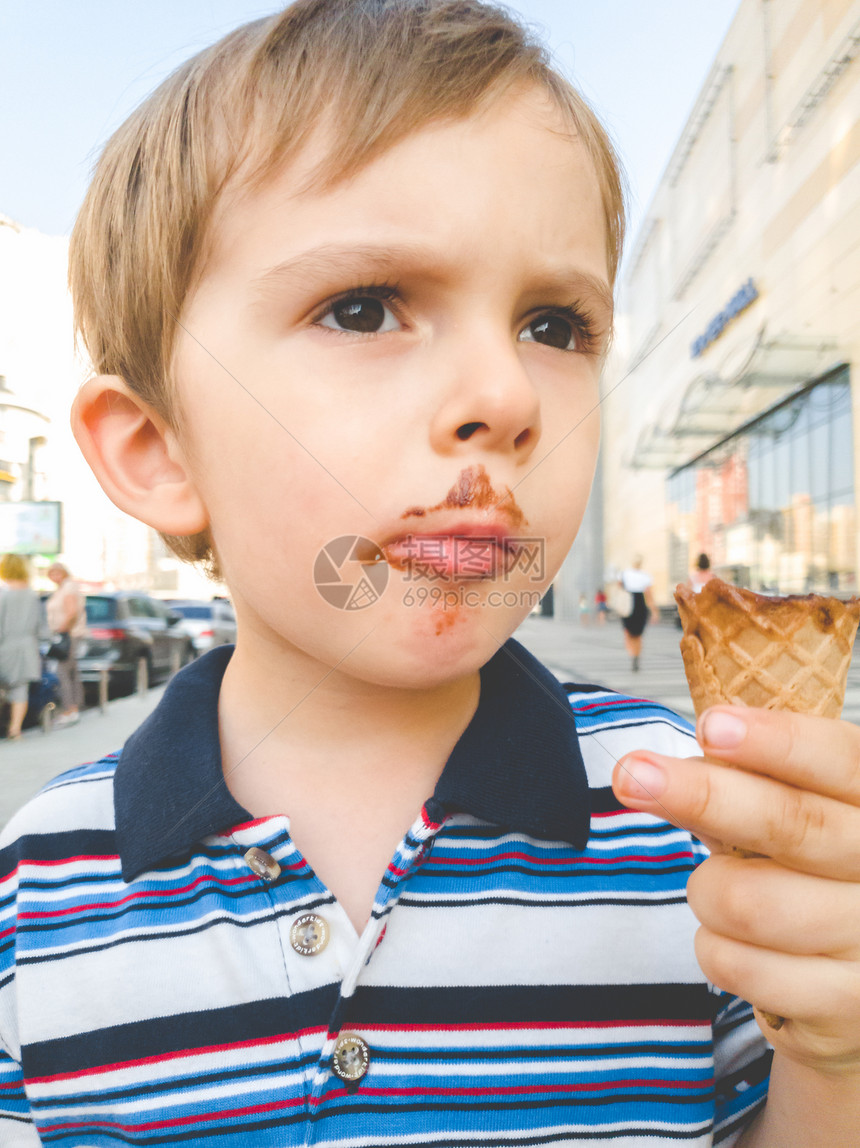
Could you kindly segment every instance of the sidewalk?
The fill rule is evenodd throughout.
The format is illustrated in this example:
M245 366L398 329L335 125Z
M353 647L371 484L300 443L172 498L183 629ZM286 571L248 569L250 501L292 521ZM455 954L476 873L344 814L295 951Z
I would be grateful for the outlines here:
M106 713L102 714L97 707L84 711L77 725L53 730L46 735L38 727L25 731L18 742L0 741L0 828L8 822L9 817L47 782L58 774L76 765L95 760L107 753L121 748L127 738L154 708L164 691L163 685L148 690L144 698L136 694L110 702Z
M605 685L617 691L660 702L692 722L693 713L679 648L681 632L669 622L648 625L644 635L640 672L634 673L624 647L620 620L610 617L604 626L568 624L532 615L520 627L515 637L553 671L561 680ZM860 725L860 653L855 648L855 656L849 670L843 718Z

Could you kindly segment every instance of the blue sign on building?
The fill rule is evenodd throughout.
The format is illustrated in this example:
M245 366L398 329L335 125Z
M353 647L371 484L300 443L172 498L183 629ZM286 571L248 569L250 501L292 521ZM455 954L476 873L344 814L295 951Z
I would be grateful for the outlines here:
M691 357L697 358L721 335L727 324L758 298L758 291L751 277L735 294L725 308L712 319L704 333L695 340L691 346Z

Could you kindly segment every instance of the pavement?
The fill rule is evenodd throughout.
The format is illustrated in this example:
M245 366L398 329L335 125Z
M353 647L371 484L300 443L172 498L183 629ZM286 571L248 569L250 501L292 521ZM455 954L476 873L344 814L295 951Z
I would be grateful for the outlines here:
M120 749L128 737L154 708L166 687L162 685L149 689L144 696L136 694L109 702L105 713L96 707L82 712L80 722L73 726L56 728L44 734L38 726L24 731L20 740L14 742L0 741L0 828L5 825L11 815L42 788L49 780L73 766L98 759L107 753Z
M658 701L692 721L693 714L678 646L680 632L670 621L649 625L645 633L639 672L634 673L624 648L620 621L610 617L604 625L569 624L531 614L516 632L517 639L542 661L560 680L603 685L621 692ZM0 741L0 826L50 779L66 769L121 748L127 738L153 709L163 693L164 685L149 689L145 696L134 695L110 701L105 714L96 709L86 710L77 725L43 733L38 729L27 730L18 742ZM849 672L843 717L860 726L860 658L855 657Z
M620 620L610 616L602 626L593 620L590 624L564 623L537 615L530 615L515 634L516 638L543 662L562 681L602 685L622 693L659 702L692 722L694 713L688 690L679 648L680 632L672 622L650 623L645 631L639 672L632 671L631 659L625 650Z

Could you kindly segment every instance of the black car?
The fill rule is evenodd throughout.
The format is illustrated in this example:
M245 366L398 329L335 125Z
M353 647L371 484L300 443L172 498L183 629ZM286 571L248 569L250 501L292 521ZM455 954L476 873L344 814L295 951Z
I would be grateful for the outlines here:
M166 678L175 670L193 659L195 654L192 638L183 625L181 616L161 602L141 592L118 591L86 594L87 633L79 642L78 664L81 680L85 683L99 682L103 667L108 668L110 685L116 689L145 688L148 684Z

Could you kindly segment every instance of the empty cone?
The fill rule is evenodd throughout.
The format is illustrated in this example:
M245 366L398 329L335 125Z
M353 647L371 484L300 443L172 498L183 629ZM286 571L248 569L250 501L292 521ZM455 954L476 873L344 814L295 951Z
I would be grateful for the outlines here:
M860 599L843 600L818 596L770 597L735 587L714 577L696 594L687 586L678 586L675 593L684 633L680 646L691 696L697 716L710 705L730 703L775 709L786 709L828 717L840 717L849 665L860 614Z

